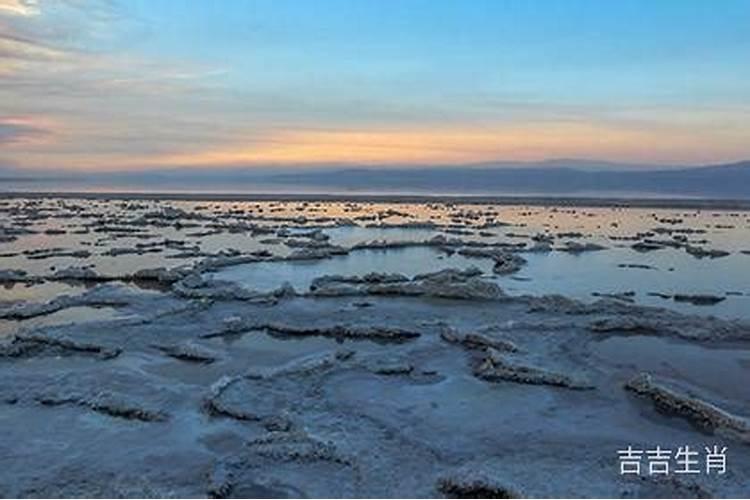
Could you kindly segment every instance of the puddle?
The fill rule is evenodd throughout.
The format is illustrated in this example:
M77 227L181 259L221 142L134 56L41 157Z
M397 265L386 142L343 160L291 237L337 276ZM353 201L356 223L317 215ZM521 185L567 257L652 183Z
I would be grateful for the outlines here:
M286 281L300 291L307 291L312 280L325 274L358 275L374 272L383 273L401 273L409 276L436 271L448 267L464 268L475 265L487 273L492 272L492 263L487 259L471 259L458 255L447 256L445 253L429 247L413 247L409 248L384 250L359 250L346 255L318 261L284 261L255 263L231 267L213 274L214 278L236 282L249 289L267 291L278 287Z
M685 313L750 319L750 257L745 255L732 255L719 259L697 259L683 252L667 249L642 255L628 248L611 248L607 250L576 255L559 252L544 254L523 254L529 263L515 276L499 277L499 283L509 294L559 294L586 301L595 301L594 292L605 293L635 291L635 303L667 308ZM654 292L673 294L709 294L727 298L723 301L710 307L683 303L648 295ZM623 263L649 264L655 269L638 269L617 267ZM518 281L516 277L527 277L529 281Z

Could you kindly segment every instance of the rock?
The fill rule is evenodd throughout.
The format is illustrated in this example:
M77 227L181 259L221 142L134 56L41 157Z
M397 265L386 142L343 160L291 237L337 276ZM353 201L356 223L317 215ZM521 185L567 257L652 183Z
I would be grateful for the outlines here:
M665 224L673 225L677 225L681 224L685 221L684 220L679 218L668 218L664 217L666 218L661 218L657 219L657 222Z
M167 220L186 219L190 219L198 217L181 209L176 208L168 206L163 206L159 210L145 213L143 217L147 219L163 219Z
M590 325L590 329L595 332L614 332L634 334L654 334L659 335L667 332L672 333L676 332L667 324L647 318L627 317L614 317L595 321Z
M394 295L419 296L463 300L494 300L504 298L505 294L497 284L474 278L457 281L438 281L426 280L422 282L412 282L404 284L384 285L374 285L367 288L367 293L375 295Z
M354 357L356 351L345 349L333 351L314 354L300 358L294 359L283 365L260 372L253 372L248 374L248 376L255 379L260 378L266 379L287 376L307 376L318 373L324 372L334 367L338 366Z
M117 357L121 352L120 348L87 342L56 334L52 331L30 331L14 337L10 343L0 348L0 357L29 357L47 351L51 354L57 355L61 353L70 354L91 354L103 359L111 359Z
M107 256L115 256L144 253L144 251L136 248L119 247L115 247L109 249L101 254ZM160 249L149 249L149 251L157 251Z
M381 273L373 272L367 274L362 277L362 282L370 284L385 283L391 283L404 282L410 280L407 276L397 273Z
M285 240L282 239L283 244L291 248L297 248L320 249L327 249L332 246L326 241L314 240L302 239L290 238Z
M397 249L402 248L424 246L431 246L432 244L428 242L422 242L409 240L401 241L377 240L371 240L373 241L362 242L358 243L351 247L351 250L363 250L367 249L378 250Z
M289 413L298 402L291 389L299 386L300 382L310 383L310 377L316 374L321 374L343 362L353 355L350 351L338 351L312 355L294 360L282 366L263 370L259 372L249 372L242 376L223 376L210 387L209 393L204 402L205 410L212 415L228 417L238 420L264 422L268 428L292 428L285 415ZM279 425L283 420L286 425Z
M176 269L169 269L162 267L157 268L142 269L135 272L132 277L137 281L157 281L155 282L170 284L178 281L185 277L187 271Z
M503 275L515 273L520 270L522 266L526 263L526 260L517 255L511 254L506 254L503 259L496 259L493 269L494 273Z
M0 309L0 318L18 320L22 320L54 313L63 309L82 306L98 307L105 306L117 307L129 305L132 298L128 293L126 288L109 284L100 284L88 290L84 293L77 296L61 295L48 302L42 303L30 302L32 303L21 302L13 304L8 307Z
M187 289L192 289L199 288L205 286L206 281L200 273L196 272L192 272L185 277L180 281L180 287Z
M49 302L43 303L24 303L24 302L13 304L9 307L0 310L0 318L5 319L18 320L22 320L54 313L64 308L70 299L68 296L62 296Z
M330 442L324 442L313 438L303 430L289 432L271 432L263 436L250 440L247 444L248 449L252 452L265 458L283 462L301 462L320 461L349 464L349 460L340 455L334 445Z
M645 241L641 241L633 244L631 248L639 252L648 252L658 250L665 248L665 246L661 244Z
M185 344L171 345L164 346L160 345L153 346L168 356L184 361L208 364L215 362L217 357L214 353L198 345L190 343Z
M420 336L419 332L392 327L374 326L366 327L343 325L338 325L315 327L311 326L305 327L300 327L287 324L277 323L269 323L257 326L258 329L264 329L275 334L295 336L320 336L347 339L363 339L376 340L390 342L401 342L414 339Z
M335 255L344 255L348 253L348 250L342 247L334 246L329 246L322 247L302 248L295 250L286 257L286 260L315 260L328 258Z
M750 443L750 424L747 419L736 416L712 404L706 402L691 394L681 392L654 381L651 375L642 373L626 383L625 388L642 397L650 399L659 411L669 415L678 416L687 420L701 429L710 432L717 432L740 440L745 443Z
M163 422L168 420L168 415L164 412L157 410L152 410L132 403L126 400L107 394L101 394L86 403L94 411L118 418L123 418L129 420L137 420L145 422Z
M573 241L566 242L564 247L559 248L558 250L571 253L580 253L594 251L600 251L606 249L605 246L589 242L585 243L581 243Z
M96 412L113 417L129 420L136 420L144 422L163 422L168 420L168 415L164 411L150 409L110 393L100 393L93 396L60 395L52 394L44 395L37 397L37 401L44 406L73 405L86 407Z
M230 256L209 256L195 266L196 271L200 272L205 271L214 271L225 267L256 262L260 261L259 257L252 255L234 255Z
M537 297L527 297L526 300L529 305L529 312L543 312L575 315L580 314L591 314L592 310L591 306L571 298L557 294L545 295Z
M662 498L703 499L715 498L717 497L703 486L692 481L685 481L677 478L679 476L649 476L639 476L638 480L642 483L636 491L629 491L628 494L623 494L622 497L637 498Z
M310 286L310 290L314 291L329 285L348 284L355 285L364 284L393 283L409 281L409 278L401 274L389 273L369 273L363 276L324 275L313 279Z
M229 498L234 488L234 476L231 470L223 461L219 461L216 466L212 468L208 475L208 485L207 489L208 497L219 499Z
M634 269L655 270L656 268L652 266L644 264L643 264L622 263L624 264L618 264L618 268Z
M418 296L464 300L495 300L505 298L505 294L497 284L477 277L482 272L476 268L470 268L464 271L453 269L447 269L434 273L419 275L409 282L371 285L366 287L367 293L377 295L395 295Z
M488 258L494 260L495 264L493 270L497 274L511 274L519 271L524 264L526 264L526 260L519 256L503 250L495 248L470 248L459 249L458 253L464 256L471 257Z
M471 348L491 348L499 351L516 352L520 349L511 341L503 339L496 339L480 333L466 333L461 342L465 345Z
M527 249L526 251L532 253L542 253L551 252L553 249L551 243L544 241L539 241Z
M553 372L540 368L510 363L496 350L491 347L487 349L488 355L474 370L474 375L478 378L490 382L496 382L503 381L535 385L547 385L577 390L585 390L595 388L590 384L583 381L576 380L566 375Z
M483 273L479 268L472 266L463 270L452 268L443 269L435 272L422 274L414 276L413 281L427 280L440 281L452 281L471 278L481 276Z
M207 412L215 416L225 416L239 420L257 421L263 418L256 413L247 411L241 408L235 408L230 402L226 404L223 398L225 393L235 384L242 380L242 377L236 377L222 376L218 381L211 385L208 398L205 401L204 406Z
M85 281L109 281L115 278L99 275L97 272L90 268L72 266L67 268L56 271L49 279L58 280Z
M22 270L8 269L0 270L0 283L5 283L28 282L34 279L28 276L27 272Z
M271 294L274 297L279 299L288 298L293 298L298 295L296 291L292 285L288 282L284 282L280 287L272 291Z
M325 275L314 278L311 282L310 290L315 290L331 284L360 284L364 281L361 277L357 276L329 275Z
M543 243L552 244L554 241L555 237L550 234L538 233L531 237L532 240L539 243Z
M723 301L727 298L713 295L703 294L697 294L693 295L689 294L675 294L672 299L677 302L685 302L690 303L694 305L713 305Z
M627 292L608 293L592 292L592 296L597 297L604 298L608 298L622 301L630 303L633 303L634 301L633 297L636 295L634 291L625 291Z
M702 258L707 257L712 259L717 258L724 257L730 255L730 252L725 251L716 249L705 249L701 247L689 245L685 247L685 251L689 254L697 258Z
M311 285L311 296L337 296L370 295L419 296L447 298L470 300L492 300L504 298L505 294L497 284L478 278L483 273L477 268L471 267L465 270L445 269L437 272L418 275L410 280L401 274L380 274L372 273L363 277L351 276L325 276L314 279Z
M338 283L332 282L321 285L311 286L311 291L309 295L319 297L334 297L353 296L364 295L367 293L361 287L354 285L343 283Z
M30 260L39 260L52 258L67 257L82 259L90 257L92 253L87 250L73 250L61 248L44 248L40 249L23 250L23 254Z
M670 336L694 340L733 340L750 339L750 325L739 321L725 320L713 317L704 317L684 315L665 310L644 308L639 308L640 313L624 314L597 320L591 323L589 327L591 331L601 333Z
M355 301L351 303L352 308L353 307L360 308L365 308L372 307L375 305L371 302L367 301Z
M467 499L476 498L499 499L504 499L525 498L522 494L512 488L505 486L483 474L471 471L461 471L461 472L439 478L437 484L437 491L447 498Z
M448 243L448 239L443 235L436 235L427 241L429 245L438 246L443 246L447 244Z
M412 373L415 368L409 363L397 360L380 360L370 365L369 369L375 374L389 376L404 375L408 375Z
M251 256L259 258L263 258L263 259L272 257L273 255L269 250L263 249L261 250L251 251L250 254Z
M462 334L453 328L447 327L441 330L441 338L450 343L459 343L470 349L481 349L492 348L500 351L513 352L517 352L518 348L515 344L508 340L502 339L496 339L480 333L472 333Z
M191 275L185 279L175 282L172 287L173 292L180 297L195 299L212 300L232 300L245 301L257 299L273 299L272 295L268 294L262 294L248 290L235 283L222 280L206 279L195 275Z
M248 455L243 453L242 457L224 458L219 460L209 474L207 491L209 498L292 498L296 496L301 496L301 489L289 486L280 478L271 479L264 475L259 478L255 467L247 463ZM169 495L157 495L163 497Z

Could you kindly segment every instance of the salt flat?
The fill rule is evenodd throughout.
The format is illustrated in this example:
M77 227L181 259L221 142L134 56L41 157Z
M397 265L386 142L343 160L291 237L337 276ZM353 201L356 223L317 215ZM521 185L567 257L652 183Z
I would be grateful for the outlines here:
M701 208L594 207L431 202L111 199L14 197L0 200L0 336L0 422L0 493L4 496L477 496L746 496L743 476L750 466L749 390L738 382L750 374L748 212ZM727 475L620 476L617 451L627 447L700 448L716 444L730 450Z

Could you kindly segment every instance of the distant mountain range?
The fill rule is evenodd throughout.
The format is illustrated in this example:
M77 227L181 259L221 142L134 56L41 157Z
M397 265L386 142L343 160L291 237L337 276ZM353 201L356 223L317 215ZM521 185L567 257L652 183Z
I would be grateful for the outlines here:
M290 183L311 184L340 189L379 191L399 190L424 192L453 193L568 195L595 194L651 195L731 198L750 199L750 161L733 164L690 168L611 170L575 168L568 166L531 165L522 167L499 167L491 165L441 168L363 169L348 169L329 171L286 173L268 176L267 180L276 183Z
M152 190L166 189L223 190L230 192L274 190L281 189L285 192L321 192L449 194L583 196L614 196L633 197L646 196L750 199L750 161L699 167L658 167L651 165L635 165L585 160L550 160L536 163L515 163L507 162L435 167L394 166L384 167L362 166L351 167L257 168L176 168L136 173L128 172L73 174L59 172L42 176L9 169L0 170L0 187L7 191L12 189L12 184L22 179L38 181L42 185L46 179L64 183L101 185L106 184L147 187Z

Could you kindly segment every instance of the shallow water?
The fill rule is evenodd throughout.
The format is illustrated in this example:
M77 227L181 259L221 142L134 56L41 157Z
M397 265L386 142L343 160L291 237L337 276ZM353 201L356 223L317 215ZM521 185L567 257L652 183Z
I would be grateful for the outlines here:
M303 292L315 277L326 274L360 275L370 272L399 272L410 276L449 267L478 266L512 294L537 294L558 293L585 300L595 300L594 293L634 292L633 301L693 313L750 319L750 256L740 252L750 250L750 213L713 210L622 208L582 208L484 204L255 201L130 201L99 199L33 199L11 198L0 201L0 231L25 229L31 232L0 242L0 269L20 269L39 277L69 266L90 266L103 275L124 275L145 268L191 265L208 255L230 249L241 254L263 250L282 258L294 251L276 231L283 230L294 236L321 227L331 244L347 247L374 240L422 242L438 235L473 242L532 245L531 236L538 234L554 235L556 248L568 242L595 243L606 246L606 250L576 254L558 251L522 254L529 263L512 276L493 276L491 260L448 255L434 247L413 247L383 250L352 250L348 255L313 261L270 261L225 268L214 275L260 291L275 288L287 281ZM630 248L638 236L669 241L673 236L652 231L675 231L692 245L731 252L729 256L714 259L694 257L680 248L667 248L641 254ZM75 284L47 283L30 287L19 285L0 289L0 301L26 300L45 301L59 294L75 292ZM648 293L714 294L726 299L714 306L700 306L652 296ZM43 249L88 250L90 257L54 256L38 260L23 252ZM109 249L134 248L138 245L158 247L156 251L139 254L108 255ZM166 208L183 210L187 216L159 217L157 213ZM130 232L101 231L102 225L128 228ZM166 240L182 242L184 249L159 245ZM620 268L620 264L648 265L654 269ZM185 254L185 248L198 248L200 255ZM254 233L246 229L251 226L266 230Z
M296 261L264 262L235 266L213 274L214 278L239 282L251 290L270 291L287 282L299 290L308 290L311 282L315 278L326 274L357 275L371 273L399 273L409 275L415 275L434 271L446 267L466 268L473 265L482 269L487 273L491 273L492 265L488 259L479 260L466 258L458 255L447 256L435 248L414 247L401 249L381 250L363 250L342 256L337 256L321 261Z
M517 275L530 278L530 281L520 281L507 277L499 278L499 282L511 294L557 293L581 299L593 299L592 293L612 293L634 291L636 303L669 308L687 313L708 314L731 318L736 317L750 318L750 256L737 254L719 259L697 259L687 254L671 250L651 252L646 259L631 249L613 248L606 251L588 253L581 255L572 255L559 252L547 255L528 255L529 264ZM709 294L727 297L723 302L709 306L677 302L648 294L653 292L664 293ZM620 268L617 264L646 262L656 269Z

